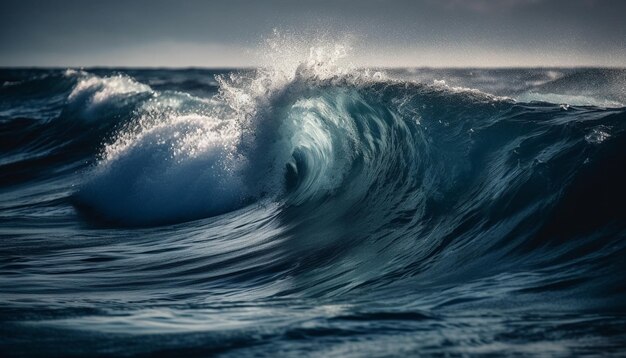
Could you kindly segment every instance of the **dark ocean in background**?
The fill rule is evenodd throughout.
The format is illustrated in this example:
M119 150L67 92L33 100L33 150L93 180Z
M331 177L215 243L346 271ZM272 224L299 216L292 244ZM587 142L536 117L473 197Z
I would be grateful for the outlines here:
M0 69L0 354L4 356L121 356L125 355L374 357L383 356L492 354L565 356L626 353L626 69L468 69L344 70L324 61L310 60L290 69L207 70L53 69Z

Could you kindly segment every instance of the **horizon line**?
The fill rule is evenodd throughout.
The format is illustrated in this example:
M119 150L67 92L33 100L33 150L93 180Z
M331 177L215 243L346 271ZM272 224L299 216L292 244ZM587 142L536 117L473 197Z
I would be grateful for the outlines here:
M0 65L0 70L8 70L15 69L26 70L30 69L35 70L61 70L74 69L82 70L115 69L142 70L221 70L225 71L234 70L254 70L260 68L272 67L260 65L256 66L157 66L152 66L148 65L144 66L119 66L99 65L77 66L58 66L60 65L46 66L37 65L33 66L27 65L10 66ZM355 69L374 69L387 70L410 69L439 69L443 70L450 69L621 69L626 70L626 66L608 65L505 65L483 66L444 66L417 65L413 66L356 66Z

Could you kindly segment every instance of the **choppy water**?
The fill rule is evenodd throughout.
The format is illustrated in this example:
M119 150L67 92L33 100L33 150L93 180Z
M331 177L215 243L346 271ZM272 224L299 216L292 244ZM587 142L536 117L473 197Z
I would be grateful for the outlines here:
M128 70L124 69L50 70L0 69L0 348L3 356L53 356L181 354L187 356L382 356L480 354L622 354L626 346L626 208L626 69L441 70L342 70L331 61L307 61L293 68L248 70Z

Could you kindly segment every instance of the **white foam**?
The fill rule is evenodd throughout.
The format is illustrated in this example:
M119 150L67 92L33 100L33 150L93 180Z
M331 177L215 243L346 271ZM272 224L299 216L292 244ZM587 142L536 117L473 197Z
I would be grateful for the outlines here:
M464 87L458 86L449 86L445 80L439 80L435 79L433 82L433 86L436 88L442 89L451 93L462 93L474 96L475 99L476 97L492 101L510 101L512 98L505 96L497 96L480 90L475 88Z
M609 128L605 126L601 125L597 127L592 129L591 132L586 135L585 134L585 139L588 143L595 144L599 144L603 142L612 136L609 133Z
M143 118L136 126L136 130L127 129L114 143L107 146L101 161L79 193L79 198L93 209L109 219L132 224L149 224L169 222L215 215L236 208L246 196L245 187L237 173L243 163L236 154L234 146L239 132L230 122L199 115L178 116L165 114L163 118Z
M87 73L83 71L67 70L64 75L71 77L77 77L77 82L68 97L68 104L70 109L80 111L84 119L92 119L100 114L104 115L107 113L98 113L103 109L109 109L119 107L124 105L122 98L141 93L152 92L151 88L147 85L138 82L130 77L123 75L118 75L102 77Z

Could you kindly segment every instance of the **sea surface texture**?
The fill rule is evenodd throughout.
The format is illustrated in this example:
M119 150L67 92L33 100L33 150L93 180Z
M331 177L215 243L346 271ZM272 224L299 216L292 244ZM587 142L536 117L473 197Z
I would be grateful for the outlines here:
M0 69L0 356L122 356L126 355L354 357L493 354L566 356L626 353L626 69L421 69L383 70L340 67L333 58L314 54L300 62L282 66L244 70Z

